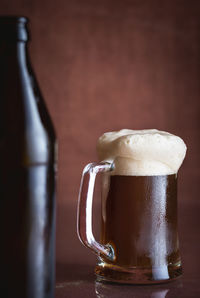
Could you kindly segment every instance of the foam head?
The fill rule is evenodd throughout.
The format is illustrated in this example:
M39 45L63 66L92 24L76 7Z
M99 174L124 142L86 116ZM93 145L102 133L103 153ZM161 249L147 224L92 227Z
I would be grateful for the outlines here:
M124 129L117 131L104 133L99 139L97 145L97 150L98 156L101 161L105 160L114 162L115 168L111 175L132 175L141 176L164 175L168 175L177 173L184 159L186 152L186 146L183 140L179 137L169 133L155 129L137 130Z

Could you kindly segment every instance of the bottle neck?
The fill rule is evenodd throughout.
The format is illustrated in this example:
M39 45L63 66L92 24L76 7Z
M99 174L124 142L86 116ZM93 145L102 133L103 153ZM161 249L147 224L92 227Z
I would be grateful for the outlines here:
M16 53L18 62L22 67L26 67L27 65L27 56L28 54L27 43L23 42L17 42L16 49Z
M0 19L0 34L1 40L8 41L6 42L22 41L26 41L29 39L27 27L28 19L24 17L10 16L1 16Z
M24 17L12 16L1 16L0 19L0 38L1 36L0 43L0 64L1 68L4 67L8 67L13 64L13 66L20 63L24 64L26 61L27 46L28 36L28 32L27 27L28 19Z
M9 72L17 68L22 67L22 68L27 66L27 58L28 54L27 43L22 41L8 42L3 41L5 42L0 42L0 64L2 72L5 72L9 71Z

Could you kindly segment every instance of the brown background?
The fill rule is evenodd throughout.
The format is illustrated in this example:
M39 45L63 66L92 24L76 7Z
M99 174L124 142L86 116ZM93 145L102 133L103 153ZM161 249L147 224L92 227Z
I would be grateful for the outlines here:
M144 128L156 128L169 131L181 136L188 145L187 157L182 168L179 181L180 227L186 222L197 223L199 203L200 145L199 124L200 106L200 17L200 1L174 0L163 1L143 0L124 1L88 0L55 1L45 0L1 0L0 7L0 14L15 14L28 16L31 21L30 27L32 39L30 50L33 65L56 128L59 142L59 170L57 200L57 264L85 263L94 264L96 258L79 243L76 234L76 208L78 192L82 168L86 163L96 160L95 145L97 139L103 132L123 128L139 129ZM96 197L96 214L99 210L99 202ZM181 237L184 237L186 225L181 230ZM189 249L191 253L195 253L195 248Z

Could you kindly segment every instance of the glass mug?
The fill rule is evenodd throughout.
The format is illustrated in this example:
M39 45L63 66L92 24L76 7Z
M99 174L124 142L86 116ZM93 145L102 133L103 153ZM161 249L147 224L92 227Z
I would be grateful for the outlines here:
M84 168L80 188L78 208L78 225L77 227L79 239L98 256L98 262L96 266L95 271L98 280L122 283L145 284L165 282L179 277L182 273L177 227L177 175L132 176L112 175L112 172L115 166L114 163L104 162L98 163L90 163ZM92 206L93 196L96 174L102 172L102 211L101 238L100 243L95 240L92 231Z

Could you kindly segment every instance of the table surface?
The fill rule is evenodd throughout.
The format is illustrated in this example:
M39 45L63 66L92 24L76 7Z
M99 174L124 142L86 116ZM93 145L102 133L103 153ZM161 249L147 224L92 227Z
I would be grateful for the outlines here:
M58 266L57 269L56 298L74 298L78 297L93 298L93 297L112 298L129 297L144 298L148 297L153 298L182 298L186 297L191 298L195 297L196 298L200 297L200 260L199 256L200 252L200 236L199 229L200 225L199 206L188 204L181 211L181 221L179 229L179 235L181 246L182 261L184 270L183 276L177 280L162 284L156 285L122 285L96 282L94 273L94 269L91 265L87 265L87 260L85 260L85 264L76 264L72 262L71 264L63 264Z

